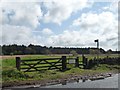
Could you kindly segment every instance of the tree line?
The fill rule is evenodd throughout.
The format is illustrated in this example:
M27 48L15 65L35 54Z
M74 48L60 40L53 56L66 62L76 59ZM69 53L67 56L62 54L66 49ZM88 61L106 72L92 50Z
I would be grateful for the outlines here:
M62 47L54 47L50 46L50 47L38 45L35 45L31 44L27 46L23 45L20 45L14 44L12 45L3 45L1 46L0 44L1 51L1 55L20 55L35 54L47 54L45 55L50 54L70 54L72 52L76 52L78 54L91 54L91 53L93 54L98 52L103 54L108 53L114 54L118 53L117 51L113 51L111 50L105 51L104 49L100 48L99 50L96 48L89 48L91 47L85 48L76 48Z

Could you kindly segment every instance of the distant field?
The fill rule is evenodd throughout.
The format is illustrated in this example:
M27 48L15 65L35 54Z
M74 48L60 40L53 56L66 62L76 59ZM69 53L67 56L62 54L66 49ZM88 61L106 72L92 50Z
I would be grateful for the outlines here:
M4 59L2 60L7 59L14 59L15 57L28 58L41 58L54 57L68 56L70 55L68 54L54 54L50 55L11 55L13 56L9 55L0 56L0 59ZM104 54L100 54L99 57L102 58L107 57L105 56L114 57L118 57L120 55L116 54L110 54L108 55ZM85 54L86 57L91 58L97 57L97 55L87 54ZM80 57L83 55L78 55Z
M13 56L9 55L3 55L5 56L0 56L0 59L4 59L2 60L7 59L14 59L16 57L20 57L25 59L26 58L43 58L55 56L61 56L59 55L11 55Z

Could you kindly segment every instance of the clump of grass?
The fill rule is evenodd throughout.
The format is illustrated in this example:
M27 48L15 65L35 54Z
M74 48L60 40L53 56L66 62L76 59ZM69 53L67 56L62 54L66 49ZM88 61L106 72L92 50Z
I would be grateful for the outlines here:
M48 70L43 73L39 73L39 75L42 75L44 79L52 79L50 80L58 79L62 77L63 77L63 73L59 71L53 70Z
M92 68L93 70L97 70L101 71L102 70L106 70L104 71L110 70L109 65L105 64L101 64L99 65L97 67L97 65Z
M64 76L60 73L56 73L56 74L48 76L48 80L49 79L53 80L62 78Z
M29 72L25 73L30 76L29 77L28 79L33 80L52 80L62 78L64 76L62 72L54 70L45 70L47 71L34 72Z
M29 76L23 72L21 72L15 69L10 69L12 70L3 70L2 73L2 77L3 81L8 81L11 80L9 81L16 80L24 80L28 78Z
M84 72L85 70L78 68L71 68L71 69L66 71L65 74L80 74Z
M16 63L15 59L5 59L3 60L2 61L2 66L4 70L4 67L15 67Z
M92 68L91 70L93 70L93 72L103 73L104 71L104 73L107 72L111 71L114 72L112 71L118 72L120 68L120 66L118 65L113 65L103 64L99 64L97 67L97 65Z

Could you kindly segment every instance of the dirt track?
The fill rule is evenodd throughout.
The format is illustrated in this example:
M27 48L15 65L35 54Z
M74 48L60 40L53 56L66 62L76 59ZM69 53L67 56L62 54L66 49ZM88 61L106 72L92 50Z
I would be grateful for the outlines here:
M31 56L39 56L39 55L13 55L11 56L11 55L4 55L2 56L2 55L0 55L0 59L10 59L10 58L15 58L15 57L31 57ZM65 56L68 56L68 54L53 54L53 55L50 55L50 56L64 56L65 55ZM49 56L49 55L48 55Z
M0 59L6 59L18 57L22 57L31 56L29 55L15 55L9 56L11 55L6 55L4 56L0 56Z

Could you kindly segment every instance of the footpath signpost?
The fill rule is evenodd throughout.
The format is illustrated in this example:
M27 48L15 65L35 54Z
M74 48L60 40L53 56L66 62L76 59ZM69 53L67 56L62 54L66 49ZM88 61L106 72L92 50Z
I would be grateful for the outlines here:
M97 39L93 41L97 43L97 59L99 59L99 40Z
M97 38L95 41L97 44L97 60L99 59L99 40ZM98 65L98 61L97 61L97 65Z

